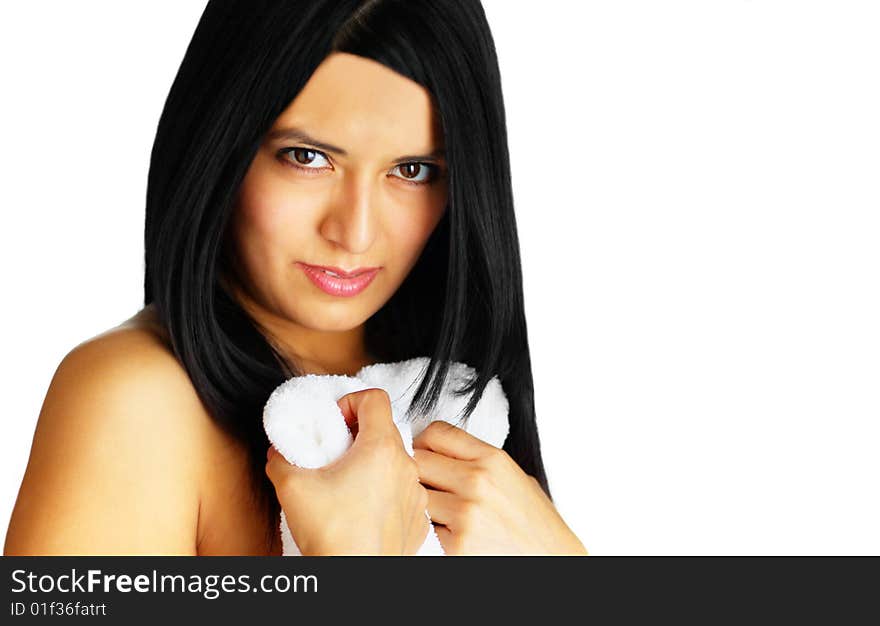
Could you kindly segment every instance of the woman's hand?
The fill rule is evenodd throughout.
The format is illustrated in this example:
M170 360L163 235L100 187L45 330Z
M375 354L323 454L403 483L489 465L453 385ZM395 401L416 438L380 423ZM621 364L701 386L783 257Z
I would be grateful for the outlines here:
M438 420L431 423L412 442L422 484L428 485L428 510L444 550L451 555L587 555L587 550L565 523L535 478L527 475L505 451L484 442L448 422Z
M414 555L427 537L430 523L426 516L427 496L425 488L418 483L418 466L404 448L398 428L393 424L390 401L386 391L374 388L348 394L337 401L355 437L353 445L335 462L320 468L302 468L288 463L274 447L269 447L266 471L273 484L293 537L303 555Z

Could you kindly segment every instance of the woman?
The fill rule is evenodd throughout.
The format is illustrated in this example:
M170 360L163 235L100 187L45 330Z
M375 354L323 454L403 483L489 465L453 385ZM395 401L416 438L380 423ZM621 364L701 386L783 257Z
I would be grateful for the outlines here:
M72 349L55 373L38 422L33 448L7 537L6 554L280 554L279 513L282 508L303 554L413 554L428 533L427 509L448 554L585 554L586 550L554 509L542 462L536 424L501 87L492 37L479 1L322 0L265 2L208 2L167 99L154 142L147 190L145 307L129 321ZM408 457L392 425L387 394L377 389L347 395L338 402L357 433L355 444L340 461L319 471L290 466L270 447L261 426L262 407L273 389L292 375L352 374L366 364L431 356L412 407L430 412L451 360L466 362L481 374L469 387L472 409L489 379L497 374L510 401L510 433L501 451L446 423L429 427L414 441L415 459Z

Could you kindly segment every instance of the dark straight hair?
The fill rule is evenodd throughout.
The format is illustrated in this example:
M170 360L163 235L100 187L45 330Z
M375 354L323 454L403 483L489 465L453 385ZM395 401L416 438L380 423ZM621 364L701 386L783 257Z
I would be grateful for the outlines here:
M374 60L425 87L432 97L442 125L449 176L448 206L409 275L388 302L365 323L368 352L384 362L429 355L430 363L420 382L411 410L430 412L445 380L449 360L465 362L479 372L461 393L473 393L462 419L469 416L489 379L497 374L509 401L510 430L503 449L551 496L542 460L536 423L518 241L511 186L505 115L497 57L489 26L479 0L227 0L210 0L204 10L166 100L151 153L146 203L144 305L153 304L174 350L211 417L248 446L255 497L271 522L268 537L273 537L279 509L273 486L264 473L267 439L262 427L262 407L275 387L299 372L287 362L265 331L236 302L224 281L231 276L227 229L240 184L268 130L298 94L321 61L333 52L346 52Z

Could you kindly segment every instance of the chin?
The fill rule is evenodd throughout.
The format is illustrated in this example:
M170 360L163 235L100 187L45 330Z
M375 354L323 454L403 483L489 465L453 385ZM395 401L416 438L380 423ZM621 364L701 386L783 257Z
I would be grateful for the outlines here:
M344 306L340 307L326 306L317 306L311 309L308 315L300 317L303 325L315 331L332 332L348 331L359 326L365 322L370 316L369 314L357 314L357 312L350 310L345 310Z

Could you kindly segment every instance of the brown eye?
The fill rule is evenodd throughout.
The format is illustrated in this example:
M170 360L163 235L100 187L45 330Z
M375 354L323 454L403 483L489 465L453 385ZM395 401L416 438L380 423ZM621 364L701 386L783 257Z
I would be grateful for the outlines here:
M322 169L328 166L329 163L325 155L319 151L303 147L295 147L283 150L284 158L289 161L294 165L311 169Z
M400 177L408 182L421 183L426 183L430 181L433 166L426 163L405 163L396 167L395 170L400 170Z
M418 175L422 168L421 164L414 163L412 164L404 164L402 171L404 177L409 178L414 178Z
M302 148L297 148L292 151L295 159L302 164L308 164L312 162L317 154L316 151Z

